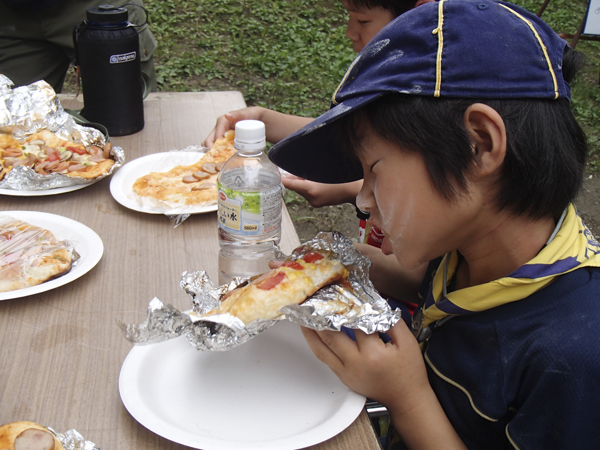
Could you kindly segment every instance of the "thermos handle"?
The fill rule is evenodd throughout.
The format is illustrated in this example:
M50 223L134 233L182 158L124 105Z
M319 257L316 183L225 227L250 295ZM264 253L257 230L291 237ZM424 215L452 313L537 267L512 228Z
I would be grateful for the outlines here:
M86 29L87 25L87 21L84 20L83 22L73 28L73 38L75 54L75 58L73 63L75 67L78 67L78 45L79 35Z
M141 27L147 24L148 22L148 18L149 14L146 8L143 6L139 4L131 2L132 3L127 3L122 6L125 7L131 5L140 8L144 11L145 15L145 19L143 23L139 24L133 24L133 23L130 25L136 28Z

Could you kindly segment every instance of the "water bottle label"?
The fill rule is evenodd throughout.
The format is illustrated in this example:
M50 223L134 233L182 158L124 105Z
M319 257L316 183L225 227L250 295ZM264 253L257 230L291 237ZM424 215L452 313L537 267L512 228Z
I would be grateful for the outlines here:
M229 231L233 231L245 236L257 236L273 232L280 226L282 201L280 186L262 192L250 191L240 191L228 188L219 183L218 202L218 214L219 226Z

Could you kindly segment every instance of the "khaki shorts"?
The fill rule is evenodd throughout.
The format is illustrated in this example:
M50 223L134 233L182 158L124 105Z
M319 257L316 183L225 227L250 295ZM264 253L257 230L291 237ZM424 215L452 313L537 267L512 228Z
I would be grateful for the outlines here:
M16 86L26 85L42 79L52 85L56 92L60 92L68 69L75 57L73 38L73 28L86 18L86 9L104 4L120 6L130 2L126 0L87 0L64 0L51 7L36 12L24 11L10 7L0 0L0 74L4 74L14 82ZM153 55L158 43L148 27L148 24L138 28L140 39L140 57L142 64L142 71L150 78L151 91L156 91L156 76ZM136 7L129 6L129 21L135 24L144 22L145 17L144 11ZM142 4L141 0L134 3Z

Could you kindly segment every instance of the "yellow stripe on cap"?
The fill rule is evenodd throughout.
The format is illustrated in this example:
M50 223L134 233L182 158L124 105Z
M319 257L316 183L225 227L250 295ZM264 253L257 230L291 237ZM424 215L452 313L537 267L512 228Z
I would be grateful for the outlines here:
M344 84L347 78L355 65L358 61L362 55L358 55L354 60L346 71L343 78L337 88L333 94L332 99L331 101L333 105L337 105L338 103L336 99L337 94Z
M443 23L444 19L443 12L443 5L447 0L440 0L438 7L438 27L433 30L432 34L438 34L438 49L436 61L436 83L434 93L434 97L440 97L441 84L442 80L442 65L443 39Z
M526 23L532 31L540 46L542 50L548 66L548 69L551 75L553 81L555 94L554 100L559 98L559 91L556 76L551 63L546 47L534 26L533 26L532 22L527 19L517 12L505 5L500 3L498 4L511 12L516 16Z

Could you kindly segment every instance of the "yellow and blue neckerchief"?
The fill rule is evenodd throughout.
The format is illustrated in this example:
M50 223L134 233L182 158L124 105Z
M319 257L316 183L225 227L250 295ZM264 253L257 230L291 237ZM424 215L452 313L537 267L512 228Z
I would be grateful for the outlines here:
M458 252L454 251L446 255L438 267L420 312L415 314L413 321L413 328L418 335L421 330L444 319L459 315L465 315L487 310L501 305L527 298L550 283L557 277L582 267L600 267L600 244L583 222L572 203L567 209L563 221L559 223L551 241L530 261L507 276L491 282L454 291L444 295L448 282L454 278L459 262ZM419 341L423 340L426 335L421 335Z

